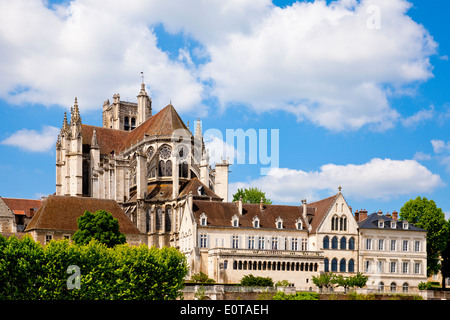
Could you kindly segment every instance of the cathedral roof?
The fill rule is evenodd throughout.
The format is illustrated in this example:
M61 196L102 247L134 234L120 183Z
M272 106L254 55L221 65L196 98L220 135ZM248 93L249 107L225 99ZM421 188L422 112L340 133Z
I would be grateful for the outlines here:
M129 146L144 138L144 135L154 136L155 135L171 135L175 130L179 129L183 129L188 130L188 129L182 120L173 106L170 104L164 108L154 115L148 119L131 132L127 138L126 146Z
M176 129L188 129L178 114L173 106L170 104L144 122L132 131L118 130L82 124L82 129L83 145L91 145L92 138L94 129L96 131L97 139L101 154L109 154L114 150L116 154L127 148L138 141L143 140L145 135L153 136L156 135L163 135L170 136Z
M125 131L87 125L82 124L81 128L82 132L83 145L91 145L92 138L94 129L96 132L98 144L100 147L100 154L109 154L114 150L116 154L122 150L126 144L127 139L130 133L130 132Z
M223 200L209 188L204 184L197 178L193 178L186 182L180 186L180 192L179 196L183 197L188 195L190 191L191 192L192 192L194 199L200 198L211 199L216 201L219 200Z
M115 200L100 199L83 197L60 196L50 195L43 203L35 215L26 228L25 233L37 229L44 229L66 231L73 232L78 230L77 219L79 216L83 215L86 210L94 213L99 210L104 210L111 213L114 218L118 219L119 227L119 231L125 234L140 234L140 232L124 213Z

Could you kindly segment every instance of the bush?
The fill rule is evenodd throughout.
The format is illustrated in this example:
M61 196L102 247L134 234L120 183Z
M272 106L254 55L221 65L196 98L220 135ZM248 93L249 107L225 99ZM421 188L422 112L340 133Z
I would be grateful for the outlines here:
M283 292L279 291L273 296L273 300L319 300L319 294L314 292L298 292L294 294L287 294Z
M88 245L77 245L65 240L52 241L44 247L27 236L20 240L14 237L6 238L0 235L0 299L27 299L31 300L42 299L62 299L66 300L77 299L104 299L108 300L125 299L160 300L175 299L181 295L180 291L184 285L184 278L187 273L187 265L184 255L174 248L149 248L143 245L137 247L124 244L110 248L93 239ZM69 266L75 266L75 274L68 271ZM75 288L68 286L74 283L80 285Z
M240 285L243 286L248 286L267 287L273 287L274 285L273 280L269 277L262 277L258 276L256 277L251 274L244 276L241 280Z

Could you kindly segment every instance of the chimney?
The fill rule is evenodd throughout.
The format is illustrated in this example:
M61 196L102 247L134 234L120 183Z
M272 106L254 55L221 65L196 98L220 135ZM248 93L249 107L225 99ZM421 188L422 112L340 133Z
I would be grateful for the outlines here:
M378 211L378 216L381 216L383 214L381 210Z
M361 221L367 218L367 210L363 209L365 210L360 210L359 215L359 221Z
M306 199L302 199L301 201L303 210L303 216L305 219L306 221L307 211L307 201Z
M238 201L238 210L240 215L242 215L242 196L241 196Z
M359 222L359 212L360 211L356 210L354 215L356 222Z
M261 197L260 202L260 210L264 210L264 202L263 197Z
M398 212L394 210L392 213L392 217L394 220L398 220Z

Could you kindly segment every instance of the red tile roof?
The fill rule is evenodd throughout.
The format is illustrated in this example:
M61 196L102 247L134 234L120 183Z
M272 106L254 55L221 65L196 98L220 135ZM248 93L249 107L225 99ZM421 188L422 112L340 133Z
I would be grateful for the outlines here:
M104 210L111 213L114 218L118 219L120 232L127 234L140 234L140 232L134 224L129 219L114 200L110 200L82 197L58 196L51 195L43 202L41 207L27 226L25 232L38 229L45 229L74 231L78 230L77 222L77 218L82 215L87 211L94 213L99 210Z
M30 218L34 215L41 205L41 200L26 199L10 198L4 198L2 197L3 200L8 207L16 214L24 214L28 217ZM21 213L15 213L17 212L15 211L19 212Z

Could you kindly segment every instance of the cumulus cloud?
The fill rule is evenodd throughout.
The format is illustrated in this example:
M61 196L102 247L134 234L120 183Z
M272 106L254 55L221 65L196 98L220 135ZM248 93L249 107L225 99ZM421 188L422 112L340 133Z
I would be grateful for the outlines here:
M367 199L388 200L397 196L420 192L430 192L444 184L439 175L434 174L425 167L414 160L396 160L375 158L364 164L350 164L344 165L328 164L321 166L319 170L310 172L285 168L272 168L267 175L250 181L235 182L230 185L230 194L234 193L238 188L249 187L257 187L263 190L271 200L278 202L298 203L302 198L306 198L309 202L318 200L323 193L336 193L338 186L342 186L346 196L362 200Z
M2 53L0 64L0 97L11 103L37 103L69 106L77 95L81 110L100 108L104 100L118 91L124 100L134 100L139 90L139 74L143 71L155 109L164 107L171 99L179 111L205 111L204 101L217 101L224 108L231 104L238 103L258 112L281 110L292 113L300 120L306 120L333 131L356 130L366 126L379 130L390 128L403 117L388 102L392 94L402 95L413 84L429 79L433 75L429 57L436 53L437 45L424 27L411 19L407 14L411 4L405 0L350 0L298 2L284 8L275 7L270 0L190 1L176 0L130 1L98 1L76 0L59 5L49 5L39 0L0 1L0 49ZM155 27L161 25L169 33L184 35L186 45L169 54L159 47ZM427 114L418 114L415 118L405 119L406 126ZM198 61L193 55L202 55Z
M203 68L203 76L213 81L212 91L219 99L223 106L235 102L244 103L255 111L286 110L295 114L300 120L305 119L331 130L355 130L367 125L380 130L392 127L401 116L389 103L391 93L401 93L408 85L429 79L432 75L429 56L435 53L437 45L425 28L406 15L411 5L403 0L389 0L379 1L363 0L361 1L336 1L327 5L325 1L296 3L283 9L275 8L247 33L232 33L223 42L211 44L208 48L211 59ZM378 11L379 25L372 23Z
M77 0L61 6L47 7L39 0L0 1L0 48L2 55L0 66L0 97L14 104L30 103L55 104L69 106L77 95L82 110L100 108L105 100L119 91L123 100L129 98L133 102L139 91L140 71L144 72L149 90L156 108L162 108L172 100L180 111L196 109L201 107L202 86L191 72L182 62L170 60L167 54L158 48L157 39L150 25L157 23L150 11L142 10L141 1L120 2L116 1L92 1Z
M1 140L1 144L13 146L18 147L21 149L32 152L47 152L53 149L55 145L60 129L56 127L45 125L40 132L33 130L23 129L18 131L2 141Z

